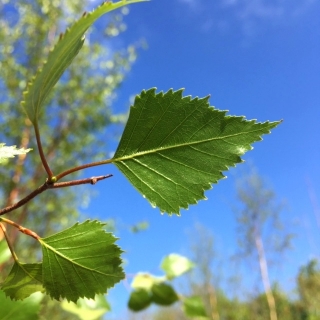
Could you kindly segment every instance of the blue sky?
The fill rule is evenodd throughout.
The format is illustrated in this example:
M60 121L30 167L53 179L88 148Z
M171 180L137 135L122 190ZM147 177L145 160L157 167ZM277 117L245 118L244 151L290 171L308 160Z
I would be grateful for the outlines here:
M218 109L229 110L230 115L242 115L262 121L284 119L283 123L261 142L255 144L253 150L243 158L255 165L281 199L285 199L287 204L283 214L283 221L288 230L296 233L291 252L287 253L284 265L271 274L284 288L293 288L294 279L299 267L311 258L320 256L320 184L320 154L318 141L320 137L320 18L320 0L155 0L130 6L130 14L124 18L128 29L118 40L120 45L126 45L145 37L148 44L148 50L140 50L138 59L120 90L113 107L115 112L124 112L129 106L129 98L144 89L156 87L160 90L185 88L185 94L202 97L211 94L210 103ZM127 261L126 270L130 276L141 270L160 274L158 266L163 256L173 252L188 255L190 238L187 232L192 230L196 222L203 224L211 231L216 241L217 249L232 273L232 267L228 265L228 257L236 251L236 227L231 205L235 200L235 180L243 171L246 165L240 165L225 174L229 176L205 194L209 199L181 212L181 217L169 217L152 208L146 200L132 187L115 167L103 167L87 170L93 174L113 173L114 177L96 185L99 194L90 204L87 214L104 219L116 218L119 227L117 234L120 238L119 243L126 252L125 257ZM115 310L111 318L123 317L126 312L125 297L128 290L124 284L120 284L109 294L109 299ZM149 221L150 227L145 233L131 234L126 227L143 220ZM243 277L249 279L252 273L243 268ZM318 209L318 218L314 215ZM253 278L258 279L258 272Z

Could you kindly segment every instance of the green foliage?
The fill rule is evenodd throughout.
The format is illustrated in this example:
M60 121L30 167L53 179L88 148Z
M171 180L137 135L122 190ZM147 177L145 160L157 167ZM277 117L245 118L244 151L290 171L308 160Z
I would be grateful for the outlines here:
M269 133L271 129L277 126L279 122L256 123L254 120L248 121L242 117L226 116L226 111L221 111L208 106L208 98L198 98L182 97L182 90L175 91L171 90L166 93L155 93L155 88L141 93L136 98L119 145L112 161L124 174L141 194L148 199L153 207L158 207L163 212L179 214L180 208L188 208L188 204L195 204L199 200L205 198L204 191L211 188L211 184L224 177L222 172L242 161L240 157L247 151L252 149L251 143L261 140L261 135Z
M5 146L5 144L4 143L0 143L0 164L4 163L6 162L8 158L12 158L17 155L23 155L30 151L32 149L25 149L23 148L17 149L16 146Z
M143 92L135 99L119 145L113 158L84 164L79 162L91 158L82 149L83 145L95 139L95 127L104 128L111 121L107 111L101 108L92 113L92 104L86 101L91 85L95 86L97 81L89 82L82 94L80 85L83 81L83 60L75 70L70 65L84 45L84 33L102 15L116 8L143 0L123 0L116 3L106 2L90 14L85 14L68 29L48 55L47 61L28 84L22 103L29 118L25 119L11 103L3 103L4 110L8 112L12 109L23 121L25 130L21 133L20 127L15 133L25 146L32 139L30 127L34 129L39 158L31 158L30 163L23 159L18 163L19 169L13 168L12 173L14 183L7 192L11 204L0 210L0 216L19 209L38 195L49 189L57 189L84 184L94 184L108 177L103 176L60 182L59 180L83 169L99 165L114 163L152 205L169 214L180 214L180 210L205 198L204 191L210 189L212 184L224 177L222 172L242 161L240 156L252 148L251 144L260 140L263 134L268 134L279 122L258 123L254 120L248 121L243 117L227 116L225 111L221 111L209 106L208 98L182 97L182 90L156 93L154 88ZM96 295L105 293L124 277L121 256L122 250L115 244L116 238L103 229L104 224L98 221L85 221L48 237L41 238L33 231L2 217L0 226L15 261L10 273L0 288L12 299L28 301L43 295L33 295L37 291L43 291L56 300L78 301L77 305L64 304L64 309L82 317L90 308L87 300L78 300L83 297L94 299ZM180 297L169 282L173 279L191 270L194 264L182 256L170 255L163 260L161 267L165 274L162 278L149 275L135 279L128 306L137 312L152 303L167 306L182 300L187 314L200 317L204 315L204 309L195 296L190 300ZM42 263L20 263L3 223L10 225L26 235L33 237L41 243L43 259ZM27 55L27 63L20 68L22 59L10 60L7 50L2 50L0 56L8 60L5 76L11 68L24 76L35 70L35 58ZM6 79L3 85L13 97L17 86L23 87L26 81L19 75L17 82L13 83ZM18 182L23 182L26 164L34 166L31 182L22 188L17 186ZM98 317L109 308L103 299L94 307L97 312L87 315L86 319ZM54 214L59 211L59 202L51 200L44 208ZM43 3L42 12L64 16L48 3ZM72 99L69 92L70 88L77 88L79 96L75 102L77 109L70 107ZM69 87L64 88L64 81L58 82L63 73L72 80ZM42 23L38 24L41 44L46 37ZM26 153L29 149L10 150L9 156ZM58 99L52 98L52 89L57 84ZM93 93L90 97L99 104L105 97L101 93L96 101ZM41 113L44 125L39 128L38 119ZM26 44L27 53L32 52L32 45ZM122 81L114 79L111 89ZM15 202L14 194L18 194L21 200ZM0 151L1 158L7 157L4 152ZM45 100L48 104L47 108L42 108ZM20 39L16 38L14 45L18 45ZM35 187L40 179L43 185ZM75 113L81 122L75 121ZM6 33L1 31L0 40ZM38 59L42 54L34 54ZM44 220L41 213L41 226ZM60 174L54 175L52 169ZM41 145L44 140L47 146Z
M195 317L200 320L201 319L208 319L206 312L205 307L201 298L202 297L196 296L190 296L192 297L185 298L183 301L183 309L186 315L191 318Z
M43 104L52 89L67 68L79 52L83 45L84 41L84 34L87 30L99 17L113 10L132 3L144 1L142 0L123 0L115 3L109 2L105 2L98 8L92 12L84 15L63 34L61 34L59 41L50 53L46 62L42 69L37 72L37 74L29 84L26 91L24 93L24 100L22 104L29 118L34 125L36 125Z
M0 291L0 320L32 320L36 319L38 312L40 308L40 302L43 297L41 293L36 293L26 299L22 301L14 301L9 298L5 297L4 292Z
M43 251L43 284L48 294L57 300L61 297L71 301L75 302L81 297L93 298L97 294L102 293L124 278L124 274L120 265L122 262L120 258L121 251L118 246L114 245L115 239L111 234L107 233L102 229L103 224L97 221L87 221L81 224L77 224L72 227L52 236L40 240Z

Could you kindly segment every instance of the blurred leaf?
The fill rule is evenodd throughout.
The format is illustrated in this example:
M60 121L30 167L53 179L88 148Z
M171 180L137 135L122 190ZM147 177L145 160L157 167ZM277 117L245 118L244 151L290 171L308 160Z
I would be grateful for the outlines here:
M5 241L0 241L0 264L4 263L5 262L10 258L11 254L9 249L8 246Z
M159 284L154 284L151 289L152 293L152 301L157 304L160 305L164 306L168 306L179 300L179 298L174 290L171 285L164 283L157 283Z
M143 231L144 231L149 228L149 223L146 221L142 221L144 222L140 222L135 225L130 227L131 232L136 233Z
M130 310L135 311L140 311L148 307L152 301L150 291L141 288L131 292L130 297L128 302L128 306Z
M183 308L184 312L188 317L193 318L201 319L205 320L210 318L207 315L204 304L200 296L192 296L192 297L184 298L183 301Z
M39 292L33 294L29 297L22 301L13 301L9 298L6 297L4 292L0 290L0 320L33 320L37 319L37 315L39 311L40 307L40 302L44 296Z
M52 236L38 240L42 243L43 261L43 270L44 286L47 292L54 299L65 298L69 301L76 302L80 297L93 298L97 294L104 293L125 277L121 265L122 261L120 257L121 249L113 243L117 240L111 233L106 233L103 229L104 224L98 221L92 221L88 220L83 223L77 223L72 227Z
M94 320L99 319L107 312L111 309L104 295L96 295L94 300L83 298L85 299L80 299L76 302L78 303L68 302L65 299L61 304L61 306L64 310L77 315L81 320Z
M181 275L191 270L194 266L194 265L190 260L183 256L176 254L170 254L164 258L161 264L161 268L166 274L168 279L172 279Z
M150 290L152 286L156 283L163 282L165 279L162 277L156 277L150 274L146 273L138 273L134 278L132 282L131 287L135 289L142 288L148 290Z
M32 264L27 264L15 262L9 274L3 283L2 282L1 288L11 299L18 300L22 300L28 297L32 294L39 291L44 291L42 284L42 263Z
M205 199L204 191L210 189L212 183L217 183L223 176L222 172L242 161L240 157L247 151L252 149L251 143L261 140L261 135L269 133L271 129L277 126L280 122L272 122L258 123L254 120L248 121L244 117L226 116L226 111L221 111L209 106L208 97L191 99L191 97L182 97L182 89L175 92L171 89L166 93L161 92L156 94L155 89L150 89L137 96L133 105L130 110L129 118L119 145L111 162L115 164L144 197L148 199L153 207L158 207L163 212L179 214L181 208L187 209L190 204L196 204L198 200Z
M5 146L5 144L4 143L0 143L0 164L6 162L8 158L15 158L13 157L17 155L21 155L25 154L31 150L32 149L23 149L25 148L16 149L16 146Z
M50 52L47 60L42 69L38 70L36 75L28 85L27 89L24 93L24 98L22 105L32 123L35 124L42 110L41 109L43 103L54 86L80 50L84 42L84 34L91 25L101 16L113 10L129 4L144 1L142 0L124 0L114 3L108 1L104 2L95 10L87 14L85 14L68 29L60 38L57 44Z

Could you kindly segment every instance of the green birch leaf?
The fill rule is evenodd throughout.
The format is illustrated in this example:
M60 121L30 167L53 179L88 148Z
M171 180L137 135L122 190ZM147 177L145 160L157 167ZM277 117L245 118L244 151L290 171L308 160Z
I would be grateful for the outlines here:
M84 42L84 34L91 25L101 16L111 11L126 5L138 2L142 2L144 0L122 0L115 3L108 1L105 2L95 10L87 14L85 14L68 29L60 38L58 42L50 52L47 60L42 67L28 84L26 91L24 93L24 97L22 104L29 118L33 124L37 123L37 120L41 112L41 108L48 95L63 73L77 55L81 48Z
M42 284L42 263L31 264L27 264L15 262L9 274L5 280L1 285L1 289L5 292L7 296L14 300L22 300L28 297L32 294L39 291L44 291Z
M21 301L14 301L7 297L6 297L4 292L0 290L0 320L33 320L38 319L38 313L40 310L40 303L44 295L38 292L33 294L29 297Z
M75 302L80 298L84 297L93 299L96 294L102 294L125 277L121 265L122 261L120 255L122 252L120 248L114 244L116 238L110 233L105 232L103 229L104 224L98 221L92 221L88 220L80 224L78 223L72 227L54 235L39 240L42 246L43 258L43 284L48 294L53 298L59 300L60 297Z
M0 164L6 162L8 158L15 158L13 157L17 155L21 155L25 154L31 150L32 149L25 149L23 148L17 149L16 146L5 146L5 144L4 143L0 143Z
M182 98L182 89L175 92L171 89L166 93L161 92L157 94L154 88L139 94L130 110L129 118L120 142L113 159L109 161L114 163L144 197L148 199L153 207L159 207L161 212L180 214L180 208L187 209L190 204L196 204L198 200L205 199L204 191L210 189L212 183L216 183L225 176L221 172L242 161L240 156L252 148L251 144L260 140L262 135L270 133L271 129L277 126L281 122L270 122L258 123L254 120L247 121L244 117L227 116L225 111L221 111L209 106L208 97L191 99L190 95Z
M151 289L152 295L152 302L156 303L156 304L164 306L168 306L174 303L179 300L179 298L172 286L166 283L157 283L159 284L154 284Z
M142 310L146 308L151 304L152 300L151 292L148 290L141 288L139 289L137 289L131 292L130 297L128 302L128 306L130 310L137 312Z
M183 256L176 254L170 254L164 258L161 264L161 269L165 272L168 279L172 279L181 275L191 270L194 266L194 265L190 260Z

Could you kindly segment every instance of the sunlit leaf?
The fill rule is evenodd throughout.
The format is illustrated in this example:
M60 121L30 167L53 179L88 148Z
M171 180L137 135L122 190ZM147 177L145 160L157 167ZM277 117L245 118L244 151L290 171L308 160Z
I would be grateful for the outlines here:
M82 47L84 40L84 34L91 25L101 16L111 11L126 5L142 1L144 0L124 0L114 3L107 1L105 2L95 10L87 14L85 14L68 29L60 38L58 42L50 52L47 61L28 85L27 89L24 93L24 97L22 104L31 122L36 123L41 112L41 108L48 95L65 70L76 56Z
M119 145L112 161L139 191L155 207L159 207L162 212L179 214L181 208L185 208L201 199L205 199L204 191L210 189L212 183L217 183L223 176L222 172L243 161L239 157L252 148L251 143L261 140L261 135L270 133L271 129L277 126L280 122L270 122L258 123L254 120L247 121L244 117L227 116L225 111L221 111L209 106L208 97L191 99L190 95L182 98L182 90L156 93L154 88L141 93L136 99L130 110L130 115Z
M138 273L134 278L131 284L131 287L135 289L142 288L148 290L150 290L155 283L163 282L166 279L163 277L157 277L152 275L148 273Z
M40 240L42 246L43 256L43 268L44 286L47 292L54 299L65 298L69 301L75 302L80 298L84 297L93 299L96 294L104 293L125 277L121 266L122 260L120 259L121 249L114 244L116 238L110 233L106 233L103 229L104 224L97 221L92 221L88 220L80 224L76 224L72 227L54 235Z
M40 302L44 295L38 292L33 294L29 297L21 301L14 301L7 297L6 297L4 292L0 290L0 320L34 320L38 318L37 316L40 309Z
M83 298L85 299L79 299L76 303L64 301L61 303L61 307L65 310L78 316L82 320L93 320L100 319L106 312L110 311L110 306L107 301L104 295L95 295L94 300Z
M0 143L0 164L6 162L8 158L15 158L13 157L17 155L21 155L25 154L31 150L32 149L27 149L21 148L17 149L16 146L5 146L5 144L4 143Z
M194 265L190 260L183 256L176 254L170 254L164 258L161 264L161 268L166 274L168 278L168 279L172 279L181 275L186 272L190 271L194 266Z
M9 274L5 280L1 285L1 289L12 299L17 300L22 300L28 297L32 294L39 291L43 291L42 280L42 263L31 264L27 264L15 262Z

